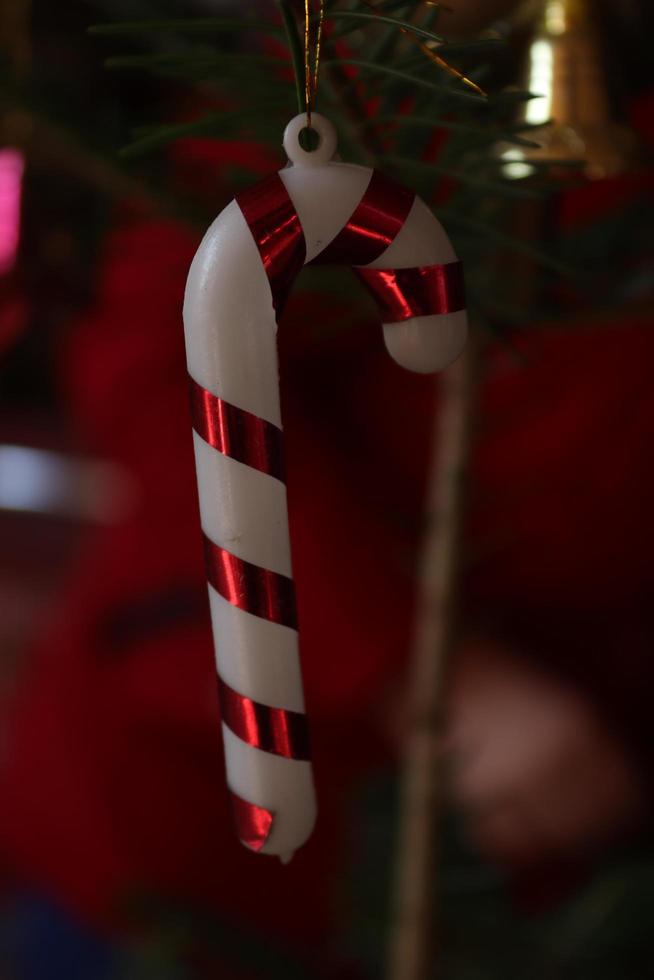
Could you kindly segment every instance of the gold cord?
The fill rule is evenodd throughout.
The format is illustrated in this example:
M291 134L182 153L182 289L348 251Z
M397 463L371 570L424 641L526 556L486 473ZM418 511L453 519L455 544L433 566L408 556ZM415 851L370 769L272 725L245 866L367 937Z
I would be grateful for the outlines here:
M305 0L304 60L305 78L305 106L307 118L307 127L311 129L311 114L315 106L320 62L323 26L324 22L324 0L320 0L319 7L319 15L315 41L315 48L313 73L311 67L311 50L312 42L311 31L312 5L310 0Z

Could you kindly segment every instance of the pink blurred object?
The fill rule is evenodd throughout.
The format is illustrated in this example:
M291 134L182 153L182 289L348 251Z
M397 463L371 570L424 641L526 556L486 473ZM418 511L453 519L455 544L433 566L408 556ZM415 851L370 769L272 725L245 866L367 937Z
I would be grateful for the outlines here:
M488 858L510 865L528 865L558 854L581 858L637 827L644 813L645 789L642 776L628 751L583 692L557 680L537 664L511 650L481 639L470 641L459 653L450 691L447 746L449 750L453 795L465 813L470 834Z
M15 262L19 243L22 188L22 181L24 170L24 160L22 154L14 149L5 148L0 151L0 275L7 275L13 267Z

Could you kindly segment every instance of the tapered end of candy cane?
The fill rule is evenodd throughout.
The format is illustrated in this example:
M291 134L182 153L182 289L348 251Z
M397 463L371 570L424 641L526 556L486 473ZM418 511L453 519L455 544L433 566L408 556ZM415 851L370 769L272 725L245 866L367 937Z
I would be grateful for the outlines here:
M230 799L234 821L238 835L241 841L247 848L259 853L268 839L273 825L273 814L267 810L243 799L232 791L230 795Z
M385 324L383 329L385 344L389 353L398 364L411 371L421 373L432 373L448 367L463 352L468 334L466 310L460 310L452 313L417 317L396 323Z
M280 857L284 861L289 860L311 835L316 819L317 812L311 765L308 760L292 759L251 746L228 728L223 717L223 737L228 777L230 785L232 806L239 838L246 847L261 854Z

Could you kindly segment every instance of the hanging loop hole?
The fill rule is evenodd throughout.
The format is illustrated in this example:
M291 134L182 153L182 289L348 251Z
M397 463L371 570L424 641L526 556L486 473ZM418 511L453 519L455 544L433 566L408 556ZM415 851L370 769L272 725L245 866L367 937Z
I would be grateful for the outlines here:
M311 119L311 129L307 127L306 113L302 113L293 118L288 124L284 132L283 145L289 160L292 164L302 166L319 166L328 163L334 155L337 147L337 134L334 126L327 118L317 113L313 113Z

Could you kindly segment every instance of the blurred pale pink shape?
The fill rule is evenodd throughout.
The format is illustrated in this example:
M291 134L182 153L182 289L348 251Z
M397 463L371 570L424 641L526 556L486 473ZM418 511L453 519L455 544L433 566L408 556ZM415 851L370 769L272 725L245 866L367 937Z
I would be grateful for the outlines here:
M642 818L645 793L641 774L626 748L582 692L564 684L525 657L482 641L467 645L455 663L450 691L447 734L452 791L465 816L473 839L489 857L510 863L530 863L555 853L573 853L580 857L630 831Z
M24 169L24 160L22 154L15 149L5 148L0 151L0 275L5 275L10 271L15 263L20 234L21 199L22 193L22 181Z

